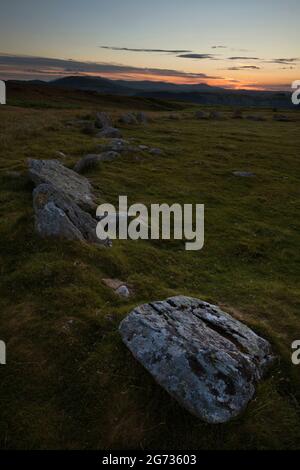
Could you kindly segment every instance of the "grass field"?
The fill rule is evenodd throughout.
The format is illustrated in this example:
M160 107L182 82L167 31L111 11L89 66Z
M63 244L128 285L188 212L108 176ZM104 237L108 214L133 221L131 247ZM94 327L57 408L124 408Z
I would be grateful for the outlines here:
M16 92L7 106L0 106L0 245L1 249L0 338L7 343L7 366L0 366L0 444L2 448L35 449L145 448L182 449L300 449L300 368L291 364L291 342L300 338L300 233L299 211L300 189L299 138L300 116L294 111L288 111L297 121L285 123L272 121L273 111L252 109L251 114L262 114L268 118L264 123L230 119L232 109L221 110L228 119L221 121L196 121L193 116L196 106L166 105L145 100L96 98L88 94L62 96L59 100L37 93L22 99ZM267 378L259 386L255 398L240 417L225 425L208 425L191 416L163 391L133 358L122 342L117 330L119 322L135 305L177 294L194 296L219 305L269 340L278 358ZM162 156L131 155L100 166L86 174L93 184L98 200L117 204L119 195L127 195L129 203L140 202L148 204L160 202L205 203L205 246L201 252L185 252L183 242L115 241L112 250L83 243L41 239L35 234L32 204L32 185L26 177L26 158L55 159L55 152L62 151L68 156L64 163L71 168L83 154L95 152L99 140L65 124L68 120L93 116L97 110L105 110L116 117L126 109L144 109L154 118L149 126L122 127L124 137L165 150ZM100 282L103 277L119 278L134 285L134 296L127 300L121 299ZM256 178L237 178L231 174L236 170L254 171ZM179 114L180 120L168 120L168 106ZM16 178L10 171L22 172Z

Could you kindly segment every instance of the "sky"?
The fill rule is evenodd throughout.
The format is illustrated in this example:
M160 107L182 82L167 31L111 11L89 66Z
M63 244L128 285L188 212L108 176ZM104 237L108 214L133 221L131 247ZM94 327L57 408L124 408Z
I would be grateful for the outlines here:
M222 86L227 88L268 89L273 90L290 89L292 81L300 79L300 0L292 0L128 0L27 0L23 2L19 0L0 1L0 79L36 79L49 80L69 75L83 75L100 76L113 79L166 81L177 83L206 83L213 86Z

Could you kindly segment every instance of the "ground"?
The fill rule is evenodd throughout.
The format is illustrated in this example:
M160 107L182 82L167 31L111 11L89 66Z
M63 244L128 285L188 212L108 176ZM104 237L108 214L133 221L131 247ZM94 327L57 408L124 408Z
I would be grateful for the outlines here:
M265 123L230 119L232 109L220 109L228 119L221 121L198 121L193 118L196 107L133 99L100 98L92 94L68 92L57 95L33 89L25 95L13 89L7 106L0 106L0 237L1 255L0 338L7 343L7 366L0 366L0 446L9 449L117 449L155 449L292 449L300 447L300 368L291 364L291 342L300 338L299 187L299 112L290 111L296 122L273 122L271 110L251 110L250 114L262 114L268 118ZM270 341L277 356L273 369L259 386L255 398L240 417L225 425L208 425L191 416L161 389L124 346L118 332L118 324L136 305L178 294L194 296L219 305ZM96 110L106 110L115 117L125 109L143 109L154 118L149 126L122 127L123 135L140 143L163 149L164 155L132 155L104 164L86 173L95 187L98 200L117 204L119 195L127 195L130 202L205 203L205 246L200 252L186 252L182 242L116 241L110 250L85 243L41 239L35 234L32 204L32 185L26 177L26 158L55 158L55 152L61 151L68 155L64 163L71 168L82 155L96 151L98 140L66 125L69 119L93 117ZM126 300L118 298L100 279L109 277L122 279L134 286L134 296ZM236 170L245 170L256 173L255 178L238 178L231 173ZM180 120L170 120L168 108L179 115ZM21 171L21 176L15 177L10 171Z

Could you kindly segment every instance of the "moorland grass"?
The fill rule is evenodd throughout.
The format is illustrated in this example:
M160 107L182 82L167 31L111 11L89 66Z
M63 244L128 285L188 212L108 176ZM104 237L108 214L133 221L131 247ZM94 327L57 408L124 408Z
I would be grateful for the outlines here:
M205 203L205 246L201 252L185 252L183 242L135 241L115 241L112 249L104 249L84 243L41 239L35 234L31 194L33 187L26 177L26 158L55 158L55 152L61 151L68 155L64 163L71 168L83 154L95 152L99 141L65 124L70 119L92 117L96 110L107 110L116 117L121 109L106 99L93 104L89 97L74 109L60 105L61 109L40 105L40 95L36 106L0 106L0 243L1 275L0 298L0 338L7 342L7 365L0 368L0 447L9 449L76 448L250 449L294 449L300 447L300 368L291 364L291 342L300 338L299 239L299 119L289 123L273 122L271 110L250 111L268 117L264 123L230 119L231 109L221 109L227 119L223 121L198 121L193 118L195 107L179 105L180 121L170 120L166 111L149 111L154 120L147 126L122 127L124 136L142 144L163 149L164 155L154 156L143 152L102 164L85 174L94 185L98 200L117 204L119 195L127 195L130 203L141 202L147 205L158 202ZM194 296L220 305L270 341L278 358L268 376L258 387L256 396L239 418L225 425L208 425L191 416L163 391L135 360L123 344L117 331L120 320L136 305L178 294ZM134 285L134 296L128 300L120 299L100 282L103 277L117 277ZM235 170L253 171L257 177L246 179L233 176ZM21 171L21 177L11 176L11 170ZM128 110L133 108L129 99Z

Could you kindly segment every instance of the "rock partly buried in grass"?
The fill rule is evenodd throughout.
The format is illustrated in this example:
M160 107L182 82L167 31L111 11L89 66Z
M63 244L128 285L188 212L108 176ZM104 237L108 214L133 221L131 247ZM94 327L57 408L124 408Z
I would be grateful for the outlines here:
M123 340L134 356L152 375L163 388L190 412L208 423L224 423L239 415L255 393L255 385L261 378L273 360L270 344L246 326L215 306L194 298L179 296L162 301L150 303L137 307L121 322L119 330Z
M65 159L66 157L67 159L66 154L64 154L64 153L60 151L56 151L55 153L55 157L58 158Z
M151 155L155 155L158 156L163 154L163 151L161 149L157 148L151 148L149 151L149 152Z
M256 173L251 172L241 171L234 171L233 174L234 176L239 177L244 177L248 178L257 176L254 174Z
M85 240L93 243L109 245L109 240L103 242L98 239L96 233L96 228L97 222L90 214L85 212L75 203L71 197L57 190L50 184L41 184L33 190L33 206L35 214L35 227L38 234L43 237L52 237L63 238L71 240Z
M133 113L125 113L119 118L119 122L126 125L134 125L138 124L138 121L137 116Z
M65 193L68 196L78 205L82 208L88 210L92 210L96 207L92 192L92 186L86 178L67 168L56 160L35 160L32 159L28 160L29 170L29 178L37 185L44 183L52 185L57 191Z
M122 135L119 129L112 127L105 127L101 132L97 134L97 137L102 138L122 138Z
M82 173L90 169L97 167L97 165L101 162L112 161L121 156L120 155L120 154L116 152L112 151L108 151L100 154L89 154L85 156L78 161L74 167L74 171L78 173Z
M147 123L148 125L148 119L147 115L143 112L137 112L136 115L136 119L138 123L146 125Z
M118 279L103 278L102 281L106 286L112 289L115 293L121 297L127 298L130 297L131 293L130 288L122 281Z
M95 123L96 127L100 128L101 129L109 127L113 127L113 122L109 115L107 113L103 112L98 112L96 115L96 119Z

